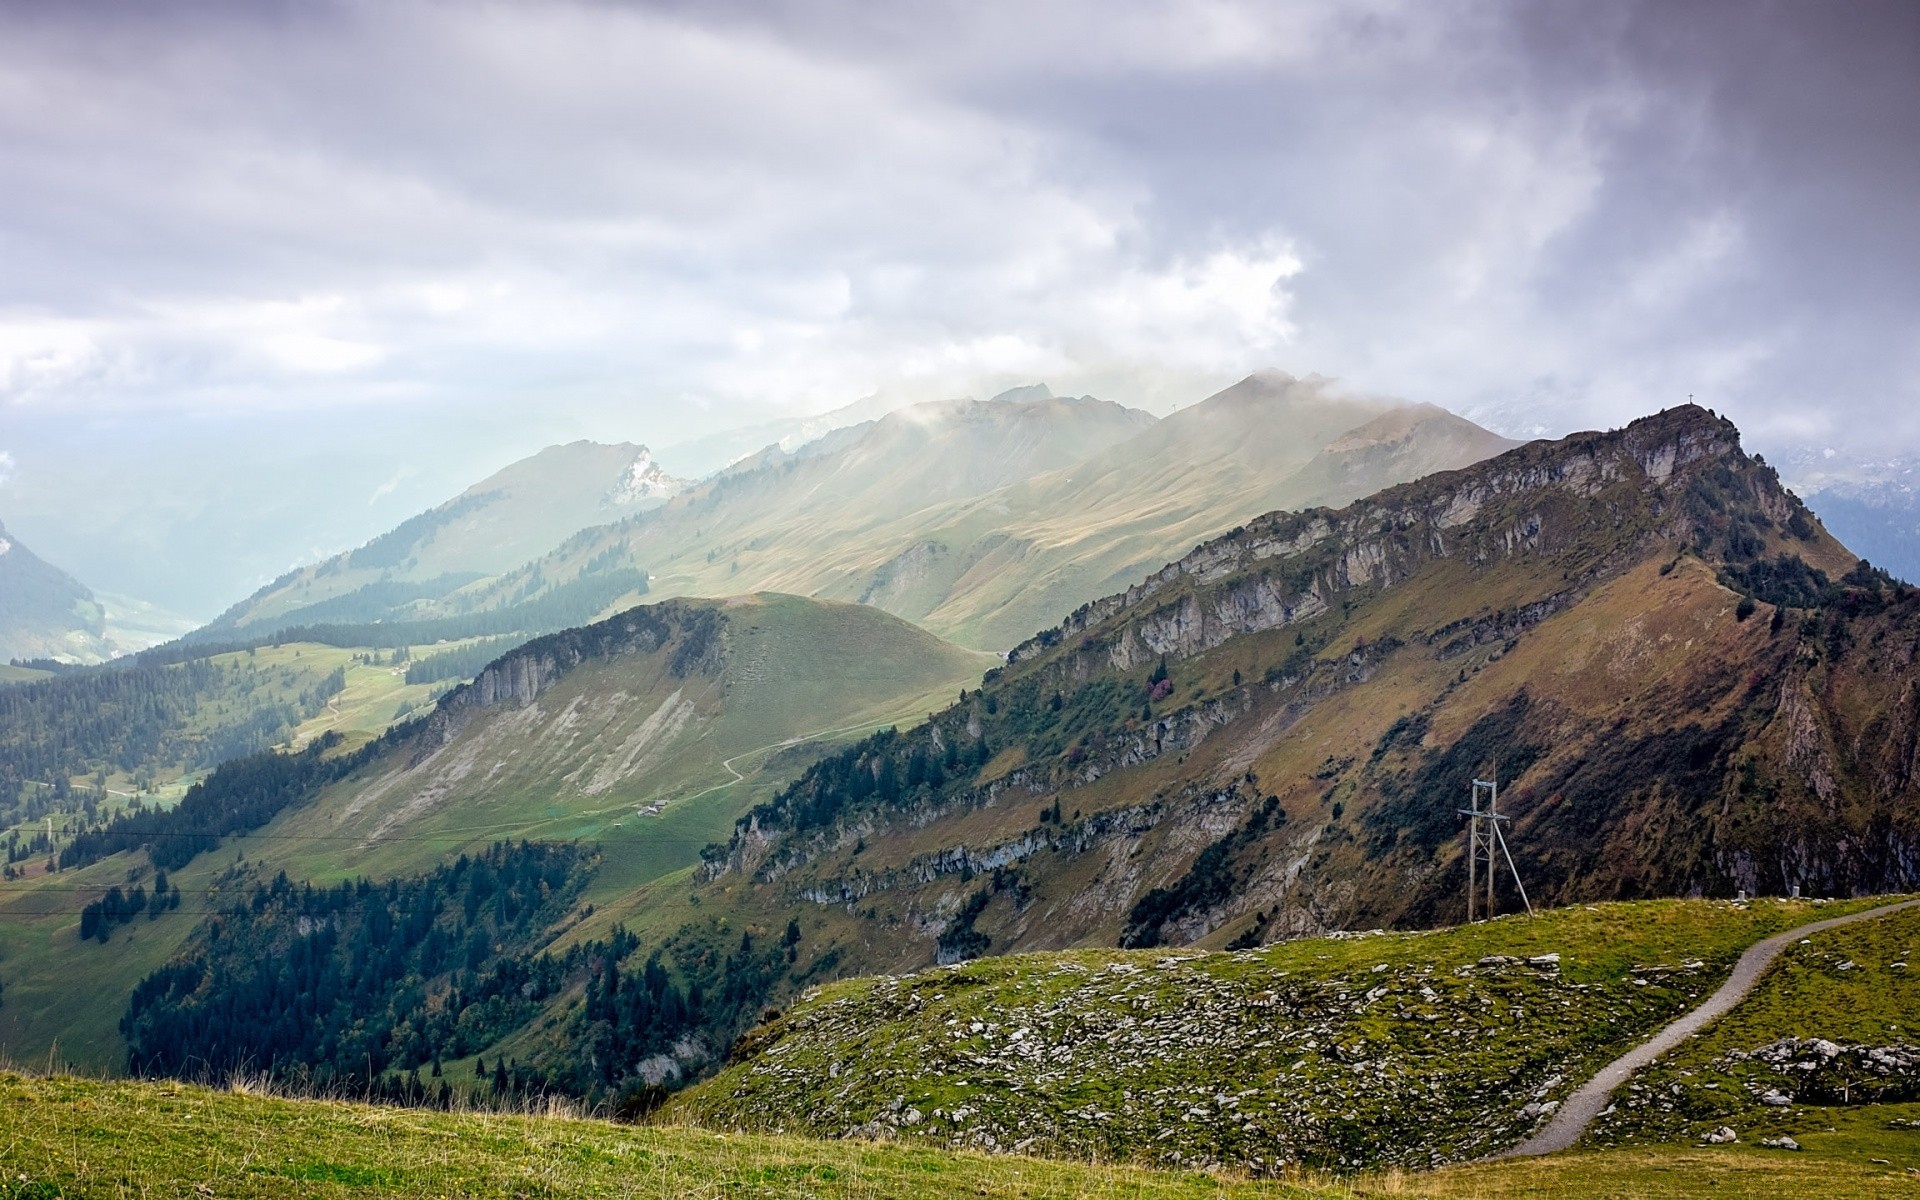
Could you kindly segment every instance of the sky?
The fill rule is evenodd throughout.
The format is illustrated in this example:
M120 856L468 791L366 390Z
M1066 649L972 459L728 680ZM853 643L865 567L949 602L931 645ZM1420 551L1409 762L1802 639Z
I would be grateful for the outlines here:
M675 4L422 2L0 3L0 521L83 580L205 616L287 566L359 541L540 446L581 436L671 446L730 426L829 409L865 396L981 396L1033 380L1165 412L1261 367L1330 375L1354 390L1439 403L1516 437L1614 425L1692 396L1739 421L1753 446L1886 457L1920 450L1920 5L1872 0L1172 2Z

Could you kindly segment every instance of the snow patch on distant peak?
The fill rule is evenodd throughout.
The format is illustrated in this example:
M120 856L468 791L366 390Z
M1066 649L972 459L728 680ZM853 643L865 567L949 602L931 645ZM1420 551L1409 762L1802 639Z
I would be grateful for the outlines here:
M648 500L669 498L684 487L683 481L668 476L651 457L650 450L643 446L614 489L612 499L617 504L628 504Z
M7 554L12 548L12 543L4 537L0 537L0 556Z

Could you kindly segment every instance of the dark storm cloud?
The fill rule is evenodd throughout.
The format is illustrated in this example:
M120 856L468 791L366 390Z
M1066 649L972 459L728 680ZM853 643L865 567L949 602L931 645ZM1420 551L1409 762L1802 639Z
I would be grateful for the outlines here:
M37 424L124 414L380 411L390 436L446 411L489 413L490 447L519 421L527 445L583 432L665 442L771 409L821 408L875 390L948 395L1037 378L1134 402L1170 404L1261 365L1338 375L1354 387L1447 404L1519 433L1613 423L1693 394L1738 418L1758 442L1920 447L1920 244L1909 212L1920 178L1920 6L1898 3L1431 3L1426 2L668 5L392 2L9 6L0 17L0 410ZM9 496L58 467L0 432L20 466ZM440 487L480 465L454 443Z

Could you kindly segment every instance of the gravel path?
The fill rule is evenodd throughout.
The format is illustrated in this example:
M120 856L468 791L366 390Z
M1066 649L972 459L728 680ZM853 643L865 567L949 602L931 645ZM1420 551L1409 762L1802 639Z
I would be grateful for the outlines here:
M1908 900L1800 926L1757 942L1743 953L1726 982L1704 1002L1660 1030L1652 1038L1608 1064L1562 1103L1545 1127L1520 1144L1490 1157L1501 1158L1542 1155L1570 1148L1607 1105L1611 1094L1634 1074L1731 1009L1746 997L1783 949L1808 935L1855 922L1880 917L1920 905L1920 900Z

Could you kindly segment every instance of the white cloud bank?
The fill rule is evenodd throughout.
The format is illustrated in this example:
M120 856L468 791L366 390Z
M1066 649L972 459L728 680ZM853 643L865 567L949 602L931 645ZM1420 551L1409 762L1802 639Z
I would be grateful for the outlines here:
M1261 365L1341 375L1358 386L1447 403L1520 431L1620 420L1695 393L1764 427L1829 429L1916 399L1914 374L1872 346L1920 324L1911 245L1847 289L1874 243L1911 234L1894 196L1917 178L1912 138L1854 117L1915 93L1875 53L1863 12L1751 15L1742 4L1436 5L1396 2L724 7L393 1L276 6L209 3L154 10L21 5L0 15L0 150L10 182L0 201L0 406L93 414L448 404L526 413L531 443L549 415L657 443L773 410L817 410L883 388L944 395L1036 378L1136 402L1181 400ZM1768 85L1791 60L1796 88Z

